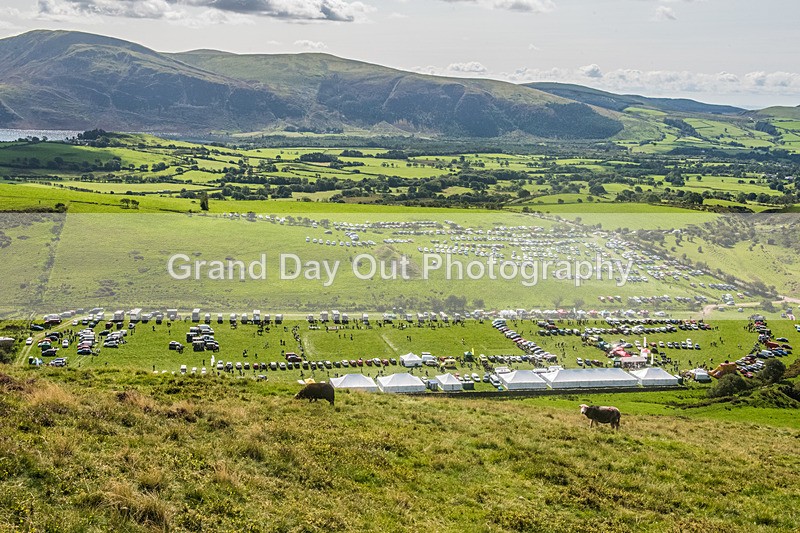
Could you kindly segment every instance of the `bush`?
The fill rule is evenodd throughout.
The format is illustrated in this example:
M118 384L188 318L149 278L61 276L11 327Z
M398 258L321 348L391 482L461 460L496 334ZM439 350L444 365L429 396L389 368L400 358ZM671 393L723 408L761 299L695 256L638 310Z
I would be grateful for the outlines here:
M764 368L758 373L758 377L767 383L775 383L783 379L783 377L786 372L786 366L782 361L775 359L769 359Z
M719 379L719 380L714 386L709 389L708 395L713 398L716 398L734 395L747 389L749 384L738 374L728 374Z

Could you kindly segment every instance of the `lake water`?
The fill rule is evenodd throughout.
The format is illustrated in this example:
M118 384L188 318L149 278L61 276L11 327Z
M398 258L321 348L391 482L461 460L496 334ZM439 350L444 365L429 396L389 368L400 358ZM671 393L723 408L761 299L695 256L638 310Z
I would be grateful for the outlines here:
M20 138L33 137L37 137L39 138L46 137L50 140L63 140L70 137L75 137L79 133L83 133L78 131L60 130L30 130L8 129L0 129L0 142L4 142L15 141Z

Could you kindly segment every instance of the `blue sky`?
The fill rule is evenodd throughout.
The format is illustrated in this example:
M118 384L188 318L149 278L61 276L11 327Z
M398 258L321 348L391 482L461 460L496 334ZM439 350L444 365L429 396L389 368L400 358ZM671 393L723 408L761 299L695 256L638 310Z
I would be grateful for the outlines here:
M452 76L485 77L516 82L539 81L573 82L618 92L634 92L654 96L678 96L750 107L800 104L800 62L795 51L800 41L800 2L794 0L421 0L4 0L0 9L0 38L33 29L73 29L109 35L137 42L159 51L179 51L209 47L239 53L276 53L318 51L403 69Z

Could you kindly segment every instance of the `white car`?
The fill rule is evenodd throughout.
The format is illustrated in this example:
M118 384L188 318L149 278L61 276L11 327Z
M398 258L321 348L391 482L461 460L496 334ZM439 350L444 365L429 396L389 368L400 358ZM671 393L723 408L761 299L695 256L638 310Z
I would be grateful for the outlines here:
M26 345L32 345L33 343L33 339L32 337L28 337L25 342Z
M69 341L68 339L64 339L62 342L62 348L68 348L69 346Z

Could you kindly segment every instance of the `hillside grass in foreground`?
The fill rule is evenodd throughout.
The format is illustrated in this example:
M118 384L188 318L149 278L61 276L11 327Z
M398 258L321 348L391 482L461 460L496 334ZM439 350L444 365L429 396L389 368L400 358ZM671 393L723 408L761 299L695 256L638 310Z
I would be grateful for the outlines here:
M0 388L0 530L87 531L209 530L230 531L703 531L790 531L800 526L800 481L796 451L798 430L746 423L624 414L621 431L589 427L575 405L544 407L532 402L403 397L339 393L336 406L293 401L290 389L268 389L250 379L226 383L198 378L165 378L106 371L47 372L34 378L28 371L4 369Z

